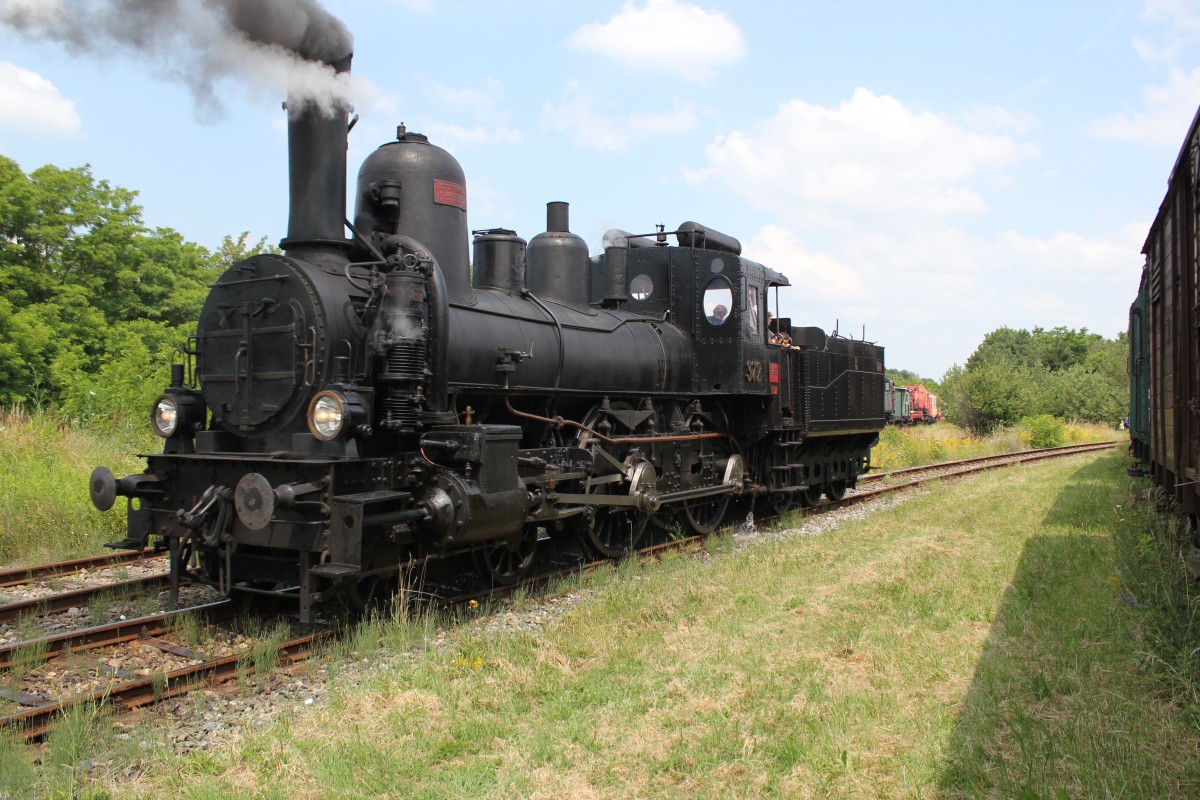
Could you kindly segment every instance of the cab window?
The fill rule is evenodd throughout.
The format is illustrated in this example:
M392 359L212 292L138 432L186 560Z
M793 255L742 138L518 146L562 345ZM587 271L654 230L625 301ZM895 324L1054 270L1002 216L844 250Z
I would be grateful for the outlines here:
M747 283L747 289L746 293L747 303L747 312L746 317L747 333L756 337L761 331L760 325L761 293L759 286Z
M732 289L728 281L721 276L708 282L703 295L702 308L707 321L711 326L718 327L725 325L729 318L733 300Z

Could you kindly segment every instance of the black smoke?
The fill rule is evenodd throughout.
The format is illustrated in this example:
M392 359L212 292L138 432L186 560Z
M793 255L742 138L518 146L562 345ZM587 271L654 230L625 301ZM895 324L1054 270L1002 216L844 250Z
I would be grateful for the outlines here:
M220 116L223 110L218 87L223 80L238 79L259 88L288 93L290 107L312 102L327 111L356 99L367 87L352 81L348 75L337 76L330 64L352 54L353 40L345 25L313 0L0 0L0 23L27 37L60 42L70 53L94 58L138 54L159 76L186 84L196 101L198 114L205 119Z

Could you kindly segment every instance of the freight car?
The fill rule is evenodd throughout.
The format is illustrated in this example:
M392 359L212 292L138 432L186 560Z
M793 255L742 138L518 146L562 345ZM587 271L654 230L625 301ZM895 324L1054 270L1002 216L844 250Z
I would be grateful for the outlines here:
M1149 328L1147 296L1148 284L1148 269L1143 269L1137 296L1130 308L1129 317L1128 340L1129 344L1128 369L1130 388L1130 403L1127 421L1130 438L1130 453L1134 462L1128 472L1132 476L1148 476L1150 460L1150 399L1148 333Z
M96 507L107 510L119 495L130 498L125 549L154 545L169 551L173 595L183 581L295 601L301 621L312 621L326 604L360 607L394 589L402 568L422 564L471 564L495 583L512 583L528 572L538 552L560 540L578 539L594 552L614 558L634 548L652 526L710 532L757 501L779 511L842 496L870 466L870 450L883 426L884 348L776 319L784 275L743 257L737 239L693 222L640 235L611 230L596 257L570 228L567 204L549 203L546 230L527 241L506 228L467 232L467 184L459 162L424 136L404 129L368 156L358 173L353 222L345 219L347 108L327 118L313 109L289 111L290 218L282 255L258 255L230 267L212 286L187 353L149 414L164 451L148 456L145 471L118 479L104 466L94 470L90 489Z
M884 401L886 418L889 424L900 425L906 425L911 423L911 394L907 387L896 386L889 380L885 385L885 396Z
M899 387L908 391L910 398L910 405L909 420L910 424L932 424L939 419L937 407L937 396L930 393L924 385L918 384L903 387Z
M1194 519L1200 506L1200 399L1200 363L1198 359L1197 269L1200 265L1195 244L1200 228L1197 209L1198 171L1200 158L1200 110L1191 125L1169 179L1167 191L1141 250L1146 259L1139 294L1130 311L1131 444L1135 457L1147 462L1152 478Z

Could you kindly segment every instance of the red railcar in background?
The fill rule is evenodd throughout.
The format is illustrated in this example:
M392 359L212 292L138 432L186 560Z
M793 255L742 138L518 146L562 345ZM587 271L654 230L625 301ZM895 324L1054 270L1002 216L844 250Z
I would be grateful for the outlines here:
M913 424L920 423L932 424L940 418L937 395L931 394L925 386L919 384L901 387L909 391L911 399L911 408L909 418L909 422Z

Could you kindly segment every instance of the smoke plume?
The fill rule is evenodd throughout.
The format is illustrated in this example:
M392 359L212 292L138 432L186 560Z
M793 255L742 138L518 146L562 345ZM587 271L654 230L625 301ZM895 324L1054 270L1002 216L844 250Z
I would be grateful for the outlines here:
M313 0L0 0L0 23L30 38L58 41L70 52L101 58L132 51L146 58L164 77L184 83L194 96L200 118L219 118L224 111L217 87L223 79L238 78L255 87L288 94L292 113L311 102L329 114L339 105L368 101L374 89L369 82L336 73L330 64L352 54L353 40L343 23Z

